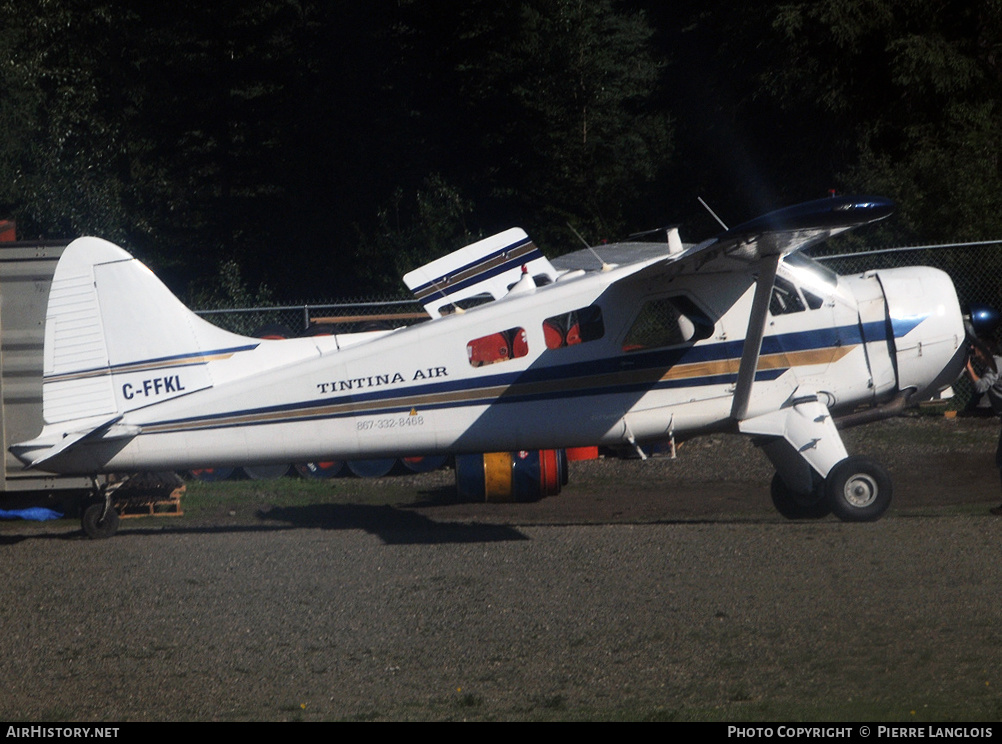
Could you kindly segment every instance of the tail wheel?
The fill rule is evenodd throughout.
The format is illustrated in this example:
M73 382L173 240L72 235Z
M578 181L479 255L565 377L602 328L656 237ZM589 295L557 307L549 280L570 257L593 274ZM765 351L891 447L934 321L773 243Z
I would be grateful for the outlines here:
M820 519L831 513L831 508L825 493L824 484L819 482L813 492L806 494L792 492L778 472L773 477L771 485L771 495L774 506L781 515L789 519Z
M860 456L850 456L838 463L829 473L825 482L825 490L828 502L834 514L844 521L874 521L880 518L890 505L892 496L891 477L884 468L868 458Z
M102 539L111 537L116 533L119 523L119 515L113 506L102 500L89 503L84 509L81 519L81 526L86 535L92 539Z

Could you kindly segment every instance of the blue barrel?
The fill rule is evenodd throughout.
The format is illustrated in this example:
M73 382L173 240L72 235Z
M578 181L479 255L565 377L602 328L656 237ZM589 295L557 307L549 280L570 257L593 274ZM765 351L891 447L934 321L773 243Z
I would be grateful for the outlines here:
M377 459L351 460L347 462L347 466L351 472L360 477L367 478L381 477L389 474L396 463L396 458L388 458L386 459Z
M291 465L287 464L259 464L255 465L245 465L242 468L247 477L253 480L269 480L282 478L289 472Z
M232 476L234 472L234 468L224 467L222 468L208 468L194 469L187 472L190 477L203 482L215 482L225 480Z
M485 498L484 463L483 454L467 454L455 456L455 473L458 497L461 502L483 502Z
M407 470L416 473L424 473L436 470L444 466L448 460L448 456L436 456L412 457L402 458L401 462Z
M323 479L332 478L338 475L344 467L344 461L336 460L331 461L325 461L297 464L294 467L301 477L309 479Z

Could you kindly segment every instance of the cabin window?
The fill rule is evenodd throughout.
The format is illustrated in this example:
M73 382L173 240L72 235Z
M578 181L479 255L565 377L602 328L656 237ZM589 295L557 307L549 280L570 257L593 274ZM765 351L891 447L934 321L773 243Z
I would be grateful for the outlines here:
M548 318L543 323L543 330L547 349L561 348L599 339L604 335L604 326L601 309L596 305L583 308Z
M512 328L507 330L487 335L470 341L467 345L468 358L472 367L479 367L499 363L526 356L528 352L528 345L524 328Z
M678 296L647 301L625 337L622 348L627 352L694 342L712 336L714 326L708 317L687 297Z

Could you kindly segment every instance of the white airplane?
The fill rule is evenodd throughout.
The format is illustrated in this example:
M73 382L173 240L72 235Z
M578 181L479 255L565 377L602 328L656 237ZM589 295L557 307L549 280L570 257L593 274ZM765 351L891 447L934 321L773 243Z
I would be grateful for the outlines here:
M673 229L666 242L605 245L548 262L520 229L507 230L433 262L404 277L433 319L397 330L278 340L247 338L224 331L194 315L142 264L119 247L89 236L68 245L53 276L45 329L42 432L10 449L28 468L94 476L97 499L89 509L91 534L114 519L109 487L97 487L97 474L280 462L530 450L595 445L639 445L723 430L750 435L774 464L773 502L789 518L835 515L850 522L878 519L891 502L891 481L885 470L867 458L848 455L832 417L847 414L874 419L935 395L960 376L967 354L964 321L952 281L942 271L916 266L839 277L798 252L839 232L888 216L894 206L887 199L835 197L778 210L697 245L683 245Z

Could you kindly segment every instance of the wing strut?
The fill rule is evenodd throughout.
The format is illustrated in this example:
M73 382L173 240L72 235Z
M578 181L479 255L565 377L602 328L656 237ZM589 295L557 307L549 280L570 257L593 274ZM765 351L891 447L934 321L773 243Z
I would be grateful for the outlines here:
M755 377L768 315L768 310L781 253L764 256L760 261L754 296L732 403L731 417L739 422L747 416L752 385Z

